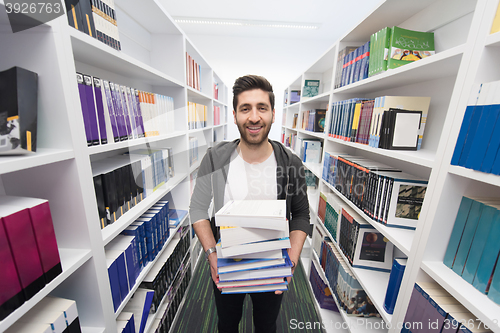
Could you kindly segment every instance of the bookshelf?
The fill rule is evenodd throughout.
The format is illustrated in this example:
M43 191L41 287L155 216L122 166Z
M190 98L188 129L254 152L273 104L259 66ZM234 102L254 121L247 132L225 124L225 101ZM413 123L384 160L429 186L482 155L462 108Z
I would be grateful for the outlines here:
M2 332L11 326L47 295L72 299L76 301L83 333L116 332L116 317L125 304L125 300L118 311L114 313L106 264L104 247L139 216L159 200L169 200L170 208L188 210L190 194L190 176L198 167L206 148L213 145L214 137L221 141L227 133L228 88L157 0L145 0L139 5L135 0L115 0L116 12L122 50L118 51L69 26L65 15L31 29L12 34L3 0L0 4L0 71L17 65L39 74L38 143L37 152L31 155L0 158L0 194L45 198L49 200L63 269L62 273L10 315L0 322ZM80 100L75 75L76 71L142 90L174 97L175 130L162 136L138 139L87 147ZM92 173L92 162L146 147L156 148L173 147L175 176L112 224L100 230ZM188 131L188 101L207 104L207 126L199 131ZM186 51L201 65L201 90L192 89L186 82ZM188 154L190 136L196 136L199 143L198 162L189 167ZM196 264L200 249L193 238L191 248L192 262ZM127 299L128 300L154 262L143 269ZM213 104L221 108L220 125L214 126ZM214 95L213 82L218 82L218 99Z
M301 89L306 79L321 79L323 84L318 96L301 100L298 104L285 104L282 131L286 138L291 132L299 138L320 139L323 143L323 152L342 152L366 157L379 162L397 167L409 173L430 179L416 230L402 230L386 227L373 221L320 177L320 189L336 194L342 203L353 209L393 243L398 250L409 258L393 316L389 316L382 307L387 281L379 279L380 272L357 269L353 270L368 294L372 296L375 304L387 326L384 331L398 333L401 327L396 326L404 320L414 283L418 281L434 281L438 283L494 332L500 332L500 307L474 288L442 263L444 255L462 196L500 196L500 180L498 176L450 165L472 84L500 80L499 62L500 48L500 33L489 34L499 0L462 0L458 1L442 0L426 0L415 3L388 0L382 1L378 6L335 43L313 64L287 87L288 96L291 89ZM298 128L292 130L293 113L299 113L299 125L303 112L312 108L327 108L326 125L331 120L331 103L357 97L372 98L385 95L414 96L431 96L431 102L421 151L394 151L379 149L330 137L326 133L312 133ZM359 46L370 40L370 35L387 26L397 26L408 29L435 32L436 54L427 58L336 89L331 79L341 69L337 68L337 54L347 46ZM312 220L324 232L328 232L316 216L312 214ZM322 163L318 170L316 165L310 168L317 176L322 176ZM355 332L359 329L352 324L349 331Z

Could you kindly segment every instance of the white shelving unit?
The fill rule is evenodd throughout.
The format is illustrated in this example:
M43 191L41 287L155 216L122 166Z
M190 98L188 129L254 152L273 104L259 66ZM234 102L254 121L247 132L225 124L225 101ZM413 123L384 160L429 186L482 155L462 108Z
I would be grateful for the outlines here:
M213 145L214 134L223 139L227 130L228 94L226 86L165 10L160 0L143 0L140 7L135 0L115 0L116 12L122 51L117 51L69 26L66 15L26 31L12 33L4 4L0 2L0 71L17 65L38 74L39 93L37 152L31 155L15 157L1 157L0 162L0 194L37 197L49 200L63 268L63 272L38 293L0 323L0 333L7 329L24 315L44 297L50 295L72 299L76 301L83 333L116 333L116 317L127 301L114 313L104 251L105 245L160 199L169 200L170 208L188 209L190 196L189 181L191 174L197 167L207 147ZM77 71L146 91L171 96L174 100L175 131L166 135L87 147L79 94L75 75ZM92 175L92 162L129 151L147 147L156 148L173 147L175 176L111 225L100 229ZM187 105L189 101L207 105L207 127L195 132L188 131ZM188 87L186 77L186 51L202 66L200 92ZM197 137L199 144L199 161L189 167L189 136ZM213 126L213 104L221 107L221 125ZM153 264L149 263L142 271L127 299L131 296ZM219 84L219 97L215 100L213 93L213 82ZM190 255L195 264L199 253ZM200 247L190 246L193 250Z
M400 168L404 171L430 179L416 231L401 230L384 226L373 221L325 181L320 180L320 190L334 193L393 243L397 249L409 258L393 316L387 315L382 307L389 274L354 268L354 273L374 302L388 327L385 331L399 333L404 320L415 281L435 280L494 332L499 332L500 307L478 291L442 263L444 255L462 196L500 196L500 177L450 165L472 84L500 80L500 33L489 34L499 0L426 0L412 3L395 0L385 0L340 39L302 74L286 88L289 96L291 90L301 90L306 79L321 79L320 95L292 104L285 104L282 131L287 138L289 134L296 134L298 138L315 138L323 141L323 152L342 152L363 156ZM431 96L431 103L421 150L411 152L377 149L363 145L332 138L324 133L312 133L301 129L302 113L313 108L324 108L328 110L325 124L329 124L332 103L355 97L373 98L385 95L414 96ZM435 32L436 54L430 57L334 90L335 73L342 69L336 68L338 52L347 46L359 46L370 40L370 35L387 26L397 26L413 30ZM322 167L305 165L321 179ZM292 128L293 116L298 113L297 128ZM328 234L321 222L314 218L315 224ZM349 325L351 333L359 329Z

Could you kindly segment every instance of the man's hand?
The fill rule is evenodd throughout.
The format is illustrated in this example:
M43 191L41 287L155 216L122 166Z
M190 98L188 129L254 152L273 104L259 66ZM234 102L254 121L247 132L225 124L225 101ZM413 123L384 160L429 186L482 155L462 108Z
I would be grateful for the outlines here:
M210 265L212 280L213 278L214 283L218 284L219 282L219 278L217 266L217 256L216 252L214 252L209 255L208 260Z
M286 278L289 286L290 283L292 278L292 277L294 273L295 267L297 266L293 267L291 270L292 272L292 276ZM278 295L283 293L283 291L282 290L279 290L275 291L275 295L276 294Z

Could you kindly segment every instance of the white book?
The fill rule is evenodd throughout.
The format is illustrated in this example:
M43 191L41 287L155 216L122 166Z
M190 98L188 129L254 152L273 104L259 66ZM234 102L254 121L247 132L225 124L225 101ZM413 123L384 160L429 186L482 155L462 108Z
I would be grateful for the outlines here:
M288 229L288 225L286 217L286 204L285 200L231 200L218 211L215 215L216 226L235 226L280 230L284 231Z
M244 254L235 256L229 256L223 257L221 250L222 250L221 243L219 242L216 247L217 253L217 257L220 258L228 258L249 259L275 259L282 258L282 249L278 249L266 251L251 253Z
M233 272L219 275L219 281L222 282L231 281L246 280L266 278L286 277L291 276L291 267L276 267L278 268L273 268L252 270Z
M283 249L287 249L291 247L289 238L283 238L274 240L266 241L251 243L229 247L224 248L222 247L220 251L221 255L221 258L235 257L246 254L250 253L261 252L265 251Z
M285 230L276 230L256 228L252 228L232 226L221 226L220 229L220 235L222 247L227 247L249 243L257 242L267 240L283 238L289 237L289 233L288 228Z
M240 287L226 288L222 289L222 294L229 294L244 293L267 292L272 292L277 290L281 290L282 291L287 290L287 284L288 283L284 282L280 284L262 285L250 286Z
M220 282L217 284L218 288L227 288L240 287L255 286L264 285L275 284L279 284L284 282L284 279L280 277L276 278L260 279L247 280L233 281L224 282Z

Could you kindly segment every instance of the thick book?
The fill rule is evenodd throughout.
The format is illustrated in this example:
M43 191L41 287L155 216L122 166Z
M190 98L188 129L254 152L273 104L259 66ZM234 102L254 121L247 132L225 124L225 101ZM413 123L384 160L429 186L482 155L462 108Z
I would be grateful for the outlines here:
M96 77L92 78L93 83L95 103L97 113L97 117L99 132L100 144L108 144L108 133L107 129L110 128L110 124L106 122L105 117L102 89L102 80ZM111 131L108 132L111 138Z
M288 237L284 238L263 241L238 245L233 246L224 248L223 246L220 250L221 258L225 258L238 257L245 254L262 252L266 251L282 249L287 249L291 247L290 240Z
M393 313L396 302L401 284L406 265L407 265L407 259L403 258L395 258L393 262L389 278L389 281L384 302L384 308L389 314Z
M132 289L135 284L136 278L139 274L140 269L139 266L139 260L137 256L137 252L134 246L135 240L133 236L117 235L111 242L106 245L105 252L110 250L123 252L127 279L128 283L128 290Z
M57 312L63 312L63 313L67 327L64 333L81 333L81 330L78 312L76 302L73 300L50 296L47 296L37 303L36 307L41 307L45 310Z
M257 279L270 278L274 278L281 277L279 278L287 277L291 276L291 267L292 265L290 261L289 264L285 266L265 269L260 269L241 271L228 273L219 275L219 281L223 282L245 280Z
M276 278L260 279L245 280L231 281L224 282L220 282L217 284L218 288L227 288L240 287L259 286L263 285L280 284L284 282L284 278L280 277Z
M422 32L405 29L394 26L391 30L390 47L390 54L387 65L389 69L397 68L404 65L427 57L435 54L434 41L434 32Z
M497 213L485 242L484 248L480 258L479 264L475 275L472 284L476 289L485 294L489 291L490 279L492 277L498 255L500 252L500 242L498 241L500 238L500 215Z
M286 205L285 200L231 200L222 207L215 215L216 226L234 226L258 228L278 230L284 231L288 229L288 225L286 217Z
M313 97L318 95L319 93L320 80L305 80L304 85L301 96L304 97Z
M394 150L417 150L418 146L419 133L422 115L422 111L403 110L403 109L390 108L388 111L384 111L382 122L381 137L380 148ZM386 117L386 121L384 125L384 114Z
M264 251L252 253L248 253L235 256L231 256L228 258L249 259L278 259L282 258L282 249L276 249L272 250ZM216 245L217 257L219 258L223 258L221 243L220 242Z
M232 294L249 293L266 292L283 291L287 290L288 283L286 282L282 282L284 283L276 284L264 285L250 286L238 287L226 288L222 289L222 294Z
M66 322L63 311L46 310L43 306L35 306L17 321L20 323L40 323L49 324L52 330L52 333L67 333L67 327Z
M5 154L11 155L24 154L31 152L36 152L37 144L37 127L38 105L38 74L20 67L14 67L0 72L0 155Z
M0 214L2 221L14 260L17 272L24 294L25 299L28 300L44 287L46 283L37 245L35 233L32 226L29 210L13 206L0 206Z
M287 260L290 261L286 250L283 250L283 257L279 259L240 259L222 258L218 258L217 263L218 273L221 274L239 271L276 267L282 266L286 264Z
M91 76L83 74L83 82L85 93L84 93L86 100L87 114L89 126L90 134L92 145L98 145L100 142L95 104L94 98L92 78Z
M107 256L106 261L111 293L114 310L116 312L120 306L123 299L126 295L122 297L120 289L119 279L118 266L116 261L116 257Z
M6 196L0 196L0 205L4 206L19 207L19 209L27 209L29 213L30 218L42 267L46 283L50 282L62 272L62 267L55 233L49 203L47 200L35 198Z
M232 246L269 240L289 237L289 233L288 229L284 230L277 230L256 228L229 226L221 226L220 229L220 233L221 243L223 248Z
M132 312L134 315L135 328L135 332L140 333L144 333L145 328L146 324L149 314L153 299L154 291L148 289L138 288L134 295L124 308L124 311L128 312Z
M455 147L453 155L451 161L451 165L458 165L459 161L461 157L465 142L468 136L471 125L472 118L475 112L476 107L481 90L482 85L478 83L479 84L474 84L471 90L468 102L462 122Z
M24 303L25 299L21 284L14 259L7 237L6 231L3 223L0 222L0 262L2 262L2 269L0 272L0 321L5 318Z
M450 268L453 266L461 239L463 234L470 210L472 205L474 201L471 199L463 196L456 216L455 221L450 238L448 242L447 248L444 257L443 262L446 266Z
M82 24L81 25L82 19L80 4L80 0L65 0L66 11L69 25L76 29L82 31L83 33L84 29L84 28Z

